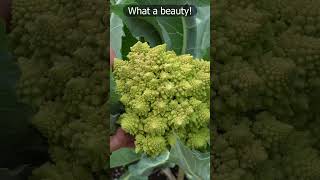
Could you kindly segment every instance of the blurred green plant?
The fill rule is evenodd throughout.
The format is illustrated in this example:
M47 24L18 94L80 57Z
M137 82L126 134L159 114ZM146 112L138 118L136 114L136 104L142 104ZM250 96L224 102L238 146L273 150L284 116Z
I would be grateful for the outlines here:
M0 17L0 53L3 53L7 51L8 49L7 44L6 29L5 21Z

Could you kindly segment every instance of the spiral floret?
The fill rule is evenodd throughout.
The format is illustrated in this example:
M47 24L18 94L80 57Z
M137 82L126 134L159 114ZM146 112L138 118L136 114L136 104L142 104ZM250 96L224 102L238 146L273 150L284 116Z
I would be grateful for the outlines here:
M120 95L120 100L125 106L126 112L120 118L121 127L127 132L135 136L136 151L145 153L151 156L156 156L168 149L169 145L173 144L175 134L192 149L203 150L208 146L209 133L202 132L209 132L210 109L209 105L210 75L210 63L201 59L195 59L190 55L177 55L172 51L167 51L165 44L151 48L147 43L138 42L131 48L131 52L128 55L128 61L116 59L114 63L114 72L117 91ZM194 132L196 128L200 133L199 135L195 132L193 136L189 136L184 132Z

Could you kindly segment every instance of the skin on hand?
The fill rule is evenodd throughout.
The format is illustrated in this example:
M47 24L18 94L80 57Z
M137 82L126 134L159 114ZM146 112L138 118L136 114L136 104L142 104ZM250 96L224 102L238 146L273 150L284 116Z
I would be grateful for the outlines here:
M110 137L110 152L116 151L117 150L123 147L132 147L132 149L135 145L134 144L134 138L125 132L123 129L119 128L114 135ZM114 49L110 48L110 66L112 67L114 61L115 55Z
M109 51L110 51L110 64L111 68L113 65L114 59L116 56L115 57L115 52L111 47Z
M134 138L128 134L124 132L124 130L120 128L119 128L116 133L116 134L110 137L110 152L116 151L117 150L123 147L129 147L133 148L135 146L134 143Z

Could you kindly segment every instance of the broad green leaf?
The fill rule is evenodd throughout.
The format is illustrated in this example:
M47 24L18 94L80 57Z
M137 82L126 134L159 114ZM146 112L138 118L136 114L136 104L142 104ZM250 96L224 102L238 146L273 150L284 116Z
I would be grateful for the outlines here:
M208 6L204 6L206 7L198 7L198 13L196 17L196 23L195 25L197 29L197 33L195 51L195 57L202 58L206 58L204 59L209 60L210 48L210 7Z
M168 164L168 160L170 156L170 153L167 151L161 155L154 158L150 157L146 156L148 155L144 155L140 158L142 159L137 163L130 166L129 167L129 173L135 176L149 176L155 168L167 166Z
M200 7L205 6L209 6L210 4L210 0L169 0L171 1L165 0L128 0L119 0L115 3L112 3L112 5L116 5L114 4L120 5L122 5L118 7L124 8L127 5L164 5L184 5L189 4L187 5L192 5Z
M125 35L123 31L123 26L124 26L122 21L120 17L113 13L112 12L110 19L110 40L111 48L115 51L116 55L116 57L121 58L122 58L121 50L122 44L122 37Z
M155 168L162 167L166 167L168 166L167 162L169 157L169 153L167 150L167 152L161 155L156 158L152 158L148 157L145 155L142 156L140 161L137 163L133 165L129 166L129 170L119 179L122 180L147 180L149 175L153 172Z
M128 17L124 15L123 10L124 6L130 4L134 5L139 4L144 5L169 3L166 1L155 1L151 0L147 1L133 0L123 0L117 4L112 6L112 12L118 15L123 21L129 29L134 37L138 39L142 37L153 46L164 43L166 43L169 50L174 50L178 54L190 54L198 58L208 57L210 46L210 1L202 1L203 3L196 4L198 12L194 17L167 17L163 16L153 17ZM180 4L183 2L190 2L187 4L191 4L195 1L186 1L179 0L170 2L171 5L175 3Z
M155 17L128 17L124 15L123 9L126 5L131 4L131 5L136 4L135 0L126 0L121 3L122 4L117 4L110 7L112 12L120 17L125 25L129 28L130 32L134 38L139 39L143 37L151 46L155 46L162 43L162 41L161 36L156 28L154 23L155 21Z
M118 167L120 166L124 166L139 160L141 156L141 155L136 153L134 149L130 148L122 148L118 150L113 152L110 157L110 168Z
M148 176L137 176L132 174L128 172L126 173L122 176L121 176L120 180L148 180Z
M147 18L141 18L125 17L127 18L123 18L123 21L130 30L131 34L136 38L139 39L144 38L151 46L155 46L162 43L162 40L160 35L156 28L145 19Z
M189 148L184 145L183 145L181 141L177 140L176 144L172 146L170 153L169 163L170 162L171 162L177 165L184 170L188 177L188 179L195 180L209 180L210 178L210 153L201 153L197 151L190 150Z
M139 4L152 5L183 5L188 4L188 5L205 6L210 5L210 0L136 0Z
M174 50L177 54L186 54L186 53L194 55L195 44L196 34L195 17L156 17L157 22L161 29L162 38L167 45L170 50Z
M205 6L203 7L197 7L198 11L197 15L192 17L156 17L158 23L161 28L161 32L164 40L168 45L168 47L174 51L179 54L191 54L195 57L202 58L209 54L208 50L210 49L210 6Z
M137 5L137 4L136 0L118 0L117 2L113 3L112 2L110 7L111 13L113 13L117 15L122 17L123 16L124 16L123 8L125 8L125 6L130 5Z
M127 60L128 59L127 56L131 50L131 47L138 42L138 39L134 38L136 37L133 37L131 33L127 27L128 26L124 26L124 31L125 35L126 36L122 37L122 42L126 42L124 43L123 44L121 49L122 57L123 55L123 60Z
M110 77L109 75L110 81L110 87L109 102L110 110L111 114L114 114L119 113L119 108L121 105L120 100L119 102L120 97L118 93L116 91L116 85L113 73L114 72L110 71Z

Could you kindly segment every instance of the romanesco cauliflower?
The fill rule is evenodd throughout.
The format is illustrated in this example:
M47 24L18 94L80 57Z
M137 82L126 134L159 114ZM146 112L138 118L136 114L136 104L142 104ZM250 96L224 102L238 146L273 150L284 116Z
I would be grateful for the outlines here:
M138 42L131 48L131 52L128 55L128 61L116 59L114 63L114 71L116 82L117 91L121 96L120 100L124 105L127 111L119 119L122 128L127 132L137 137L135 143L137 152L143 152L151 156L156 156L167 149L168 145L174 142L174 136L175 134L189 146L193 149L204 150L208 145L209 140L210 102L209 94L210 92L210 62L202 60L196 60L190 55L182 55L178 56L172 51L166 51L166 46L165 44L150 48L147 43Z

